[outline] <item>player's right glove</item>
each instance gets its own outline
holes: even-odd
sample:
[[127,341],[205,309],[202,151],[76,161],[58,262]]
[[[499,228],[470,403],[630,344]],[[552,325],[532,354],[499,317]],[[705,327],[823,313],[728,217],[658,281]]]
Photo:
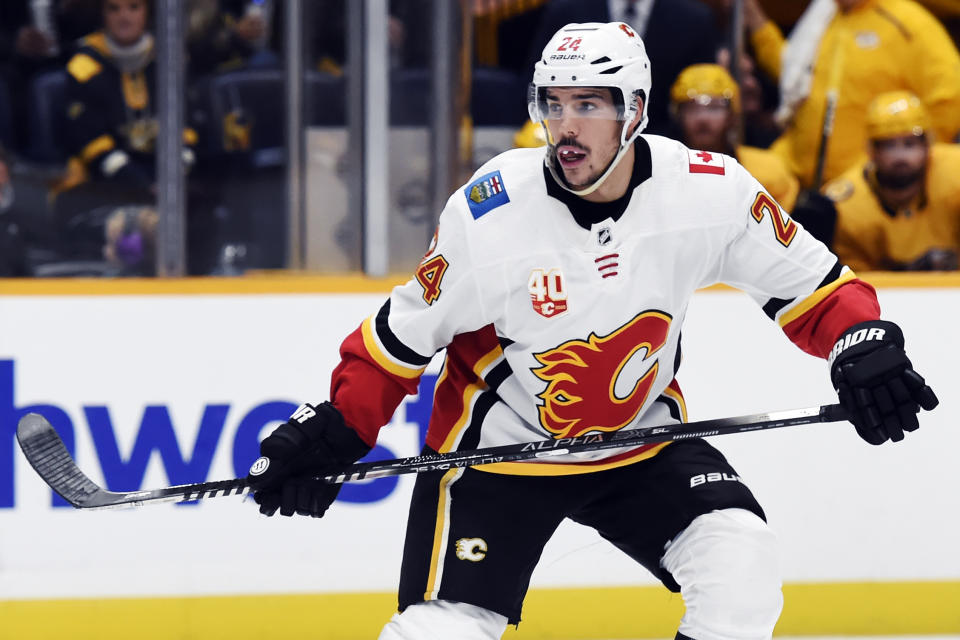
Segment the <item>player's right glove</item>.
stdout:
[[354,430],[345,424],[342,414],[329,401],[315,406],[307,404],[301,405],[286,423],[276,428],[260,445],[260,457],[252,466],[246,480],[254,491],[253,496],[264,515],[271,516],[278,510],[285,516],[296,514],[321,517],[339,494],[340,484],[331,484],[315,478],[324,475],[338,473],[368,453],[371,449]]
[[913,431],[919,427],[917,416],[920,409],[931,410],[938,405],[937,397],[921,376],[915,372],[904,350],[904,340],[901,329],[892,322],[878,320],[860,323],[851,327],[839,338],[830,355],[832,382],[838,393],[840,403],[861,437],[871,444],[878,445],[890,439],[896,442],[904,439],[904,431]]

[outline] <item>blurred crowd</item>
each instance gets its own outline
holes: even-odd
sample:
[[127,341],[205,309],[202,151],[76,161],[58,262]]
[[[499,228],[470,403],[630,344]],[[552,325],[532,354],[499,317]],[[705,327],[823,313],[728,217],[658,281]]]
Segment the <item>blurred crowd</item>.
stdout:
[[[960,4],[954,0],[743,0],[742,21],[734,20],[732,0],[463,0],[472,28],[468,90],[473,127],[511,127],[515,146],[543,145],[543,134],[526,118],[525,90],[543,46],[555,31],[569,22],[625,21],[643,37],[653,69],[647,132],[673,137],[694,148],[735,156],[792,215],[855,269],[957,270],[960,236],[960,149],[956,144],[960,125]],[[0,276],[57,275],[146,275],[152,273],[156,226],[156,67],[152,0],[3,0],[0,13]],[[248,260],[253,267],[275,268],[283,265],[283,121],[284,0],[185,0],[187,125],[182,133],[182,163],[188,177],[188,269],[191,274],[225,273],[224,246],[273,247]],[[343,126],[346,121],[347,0],[310,0],[304,4],[306,118],[308,125]],[[431,60],[431,13],[434,0],[390,0],[388,29],[391,85],[390,119],[393,125],[426,125],[429,115],[423,106]]]

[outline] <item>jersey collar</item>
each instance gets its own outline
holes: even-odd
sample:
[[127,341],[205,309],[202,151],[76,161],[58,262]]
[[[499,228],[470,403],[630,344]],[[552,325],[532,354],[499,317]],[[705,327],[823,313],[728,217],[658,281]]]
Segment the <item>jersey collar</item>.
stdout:
[[565,205],[571,213],[577,224],[585,230],[590,230],[593,224],[609,218],[617,221],[623,214],[636,188],[652,176],[652,164],[650,146],[642,136],[638,136],[634,143],[634,165],[628,189],[622,197],[613,201],[600,203],[588,201],[570,192],[558,185],[544,164],[543,171],[547,194]]

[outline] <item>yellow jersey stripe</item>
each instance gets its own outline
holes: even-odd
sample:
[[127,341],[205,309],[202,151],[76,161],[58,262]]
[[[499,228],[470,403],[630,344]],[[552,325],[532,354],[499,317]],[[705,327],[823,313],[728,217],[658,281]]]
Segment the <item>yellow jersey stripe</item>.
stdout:
[[463,467],[446,471],[439,484],[439,491],[437,515],[431,561],[426,590],[424,594],[424,600],[432,600],[436,599],[440,587],[439,583],[443,568],[443,560],[446,549],[449,530],[450,494],[450,487],[464,472]]
[[689,422],[685,400],[681,394],[669,387],[664,390],[663,394],[676,401],[680,408],[683,423]]
[[[478,381],[470,384],[464,389],[462,398],[463,408],[461,415],[448,433],[438,452],[443,453],[452,451],[459,436],[469,422],[469,418],[473,410],[473,403],[478,393],[488,387],[482,380],[482,373],[493,362],[502,355],[502,348],[498,345],[478,360],[471,369],[477,375]],[[444,371],[435,388],[439,389],[441,384],[446,378],[447,367],[444,367]]]
[[497,346],[478,360],[473,367],[474,372],[478,378],[483,378],[483,372],[497,359],[503,354],[502,349],[498,344]]
[[841,286],[846,283],[856,279],[856,274],[851,270],[847,270],[834,281],[823,286],[818,289],[809,296],[782,314],[778,320],[779,325],[783,327],[801,316],[820,302]]
[[378,365],[388,372],[394,375],[405,378],[414,379],[420,377],[427,366],[416,368],[401,365],[393,361],[380,346],[375,335],[375,329],[373,325],[374,319],[373,315],[364,320],[361,326],[361,331],[364,345],[368,352],[373,358]]
[[473,404],[477,394],[485,389],[486,385],[482,383],[470,383],[464,390],[462,399],[463,405],[462,413],[447,435],[438,453],[446,453],[451,451],[457,439],[469,421],[473,408]]

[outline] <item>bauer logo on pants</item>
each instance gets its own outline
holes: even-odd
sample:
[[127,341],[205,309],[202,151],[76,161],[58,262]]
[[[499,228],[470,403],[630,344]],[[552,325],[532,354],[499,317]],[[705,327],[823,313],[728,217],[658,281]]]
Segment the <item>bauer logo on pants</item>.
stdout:
[[712,473],[694,475],[690,479],[690,487],[692,488],[706,483],[726,481],[741,482],[743,481],[738,475],[718,472],[710,472]]
[[270,462],[268,458],[264,457],[259,457],[253,464],[250,469],[250,475],[257,476],[262,475],[268,468]]

